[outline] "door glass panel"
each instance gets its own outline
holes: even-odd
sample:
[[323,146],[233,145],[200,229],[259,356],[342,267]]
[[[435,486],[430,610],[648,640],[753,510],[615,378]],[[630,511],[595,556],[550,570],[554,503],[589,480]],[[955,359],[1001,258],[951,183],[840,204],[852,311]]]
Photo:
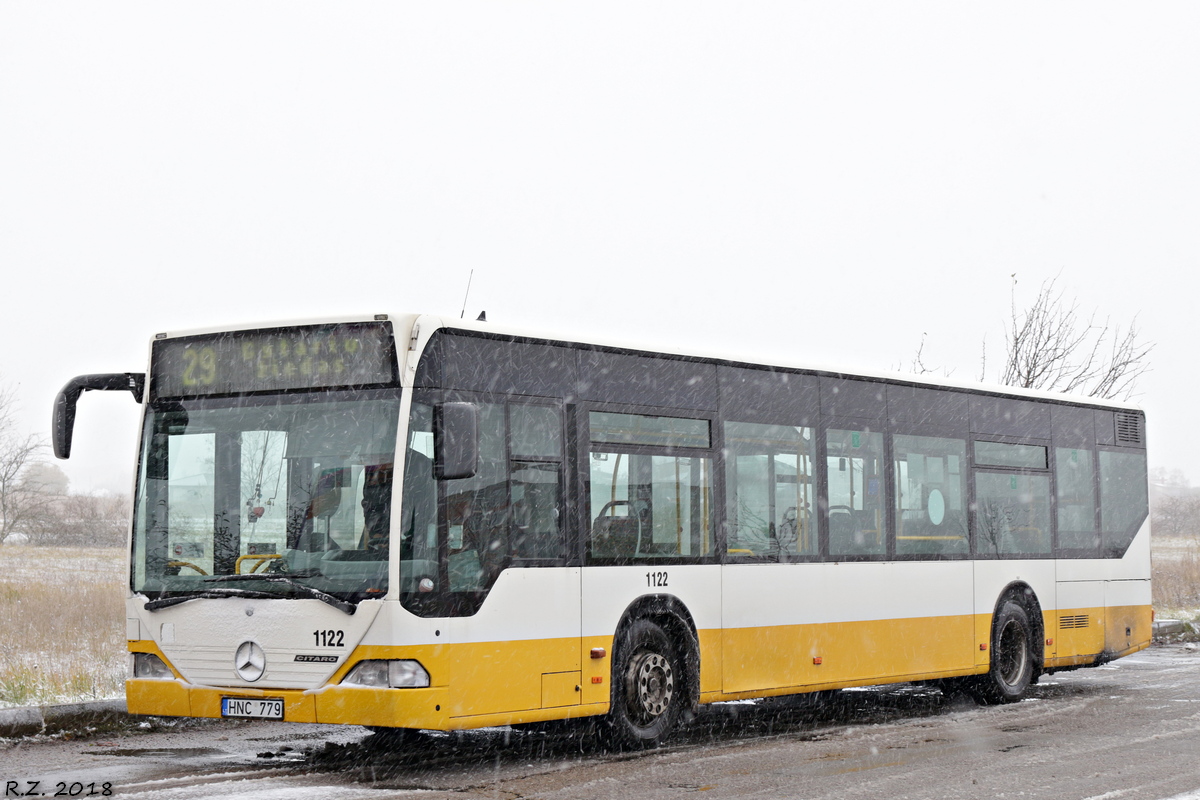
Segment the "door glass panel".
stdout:
[[562,447],[561,442],[562,434],[559,410],[555,407],[513,404],[509,409],[511,432],[511,448],[513,457],[531,457],[540,459],[557,460],[561,458]]
[[[530,559],[555,560],[565,557],[561,527],[562,483],[562,418],[558,407],[477,401],[479,459],[474,477],[436,482],[432,476],[432,405],[413,401],[410,422],[410,440],[405,473],[401,557],[402,601],[407,609],[424,616],[472,614],[502,571],[510,567],[535,566]],[[442,494],[440,523],[437,515],[439,489]],[[445,549],[439,548],[439,532],[444,531]]]
[[829,430],[827,435],[828,521],[830,555],[882,555],[886,553],[885,518],[883,499],[883,434],[862,430]]
[[563,556],[559,526],[561,499],[559,463],[513,461],[511,475],[512,509],[511,554],[514,558],[534,558],[555,559]]

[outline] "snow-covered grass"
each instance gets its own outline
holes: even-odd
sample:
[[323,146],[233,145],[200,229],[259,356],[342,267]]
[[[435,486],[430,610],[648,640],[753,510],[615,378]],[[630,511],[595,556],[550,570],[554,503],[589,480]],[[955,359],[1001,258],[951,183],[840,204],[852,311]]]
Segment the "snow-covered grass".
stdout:
[[0,546],[0,707],[37,705],[123,697],[126,663],[124,612],[125,558],[122,550],[114,548],[45,548],[16,545]]
[[1171,642],[1200,642],[1200,539],[1194,536],[1178,537],[1154,536],[1151,541],[1152,555],[1152,578],[1153,606],[1157,620],[1181,620],[1184,624],[1183,629],[1161,634],[1160,641]]
[[1200,540],[1192,537],[1155,537],[1152,541],[1152,569],[1153,603],[1157,619],[1178,619],[1187,622],[1200,623]]

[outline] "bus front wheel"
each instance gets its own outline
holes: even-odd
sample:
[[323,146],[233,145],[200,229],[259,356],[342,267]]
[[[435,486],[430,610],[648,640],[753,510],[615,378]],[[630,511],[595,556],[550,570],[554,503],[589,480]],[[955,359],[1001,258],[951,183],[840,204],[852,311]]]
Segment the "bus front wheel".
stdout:
[[619,639],[616,655],[618,660],[613,677],[612,704],[606,726],[612,743],[622,749],[656,748],[665,741],[680,717],[687,691],[678,651],[667,634],[658,624],[646,619],[637,619],[625,628]]
[[1014,702],[1023,698],[1033,679],[1035,650],[1033,639],[1034,630],[1025,607],[1010,600],[1003,603],[994,618],[991,641],[991,667],[988,673],[979,680],[978,695],[985,703],[1000,703]]

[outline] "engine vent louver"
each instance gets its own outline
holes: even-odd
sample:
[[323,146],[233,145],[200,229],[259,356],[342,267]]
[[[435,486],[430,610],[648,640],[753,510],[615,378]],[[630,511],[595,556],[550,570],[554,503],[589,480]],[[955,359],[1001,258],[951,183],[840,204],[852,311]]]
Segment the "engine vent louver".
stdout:
[[1065,615],[1060,617],[1059,624],[1059,629],[1088,628],[1090,623],[1089,615]]
[[1116,434],[1116,441],[1121,444],[1143,444],[1142,418],[1140,414],[1129,412],[1117,412],[1115,416]]

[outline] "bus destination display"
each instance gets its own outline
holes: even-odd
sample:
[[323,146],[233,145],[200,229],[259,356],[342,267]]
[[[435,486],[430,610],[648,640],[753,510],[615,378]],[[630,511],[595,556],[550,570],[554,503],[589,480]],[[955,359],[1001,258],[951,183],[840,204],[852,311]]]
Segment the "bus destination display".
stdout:
[[155,397],[180,397],[247,392],[387,384],[395,382],[396,372],[390,322],[365,322],[334,325],[303,326],[266,330],[228,332],[220,334],[165,340],[153,343],[152,392]]

